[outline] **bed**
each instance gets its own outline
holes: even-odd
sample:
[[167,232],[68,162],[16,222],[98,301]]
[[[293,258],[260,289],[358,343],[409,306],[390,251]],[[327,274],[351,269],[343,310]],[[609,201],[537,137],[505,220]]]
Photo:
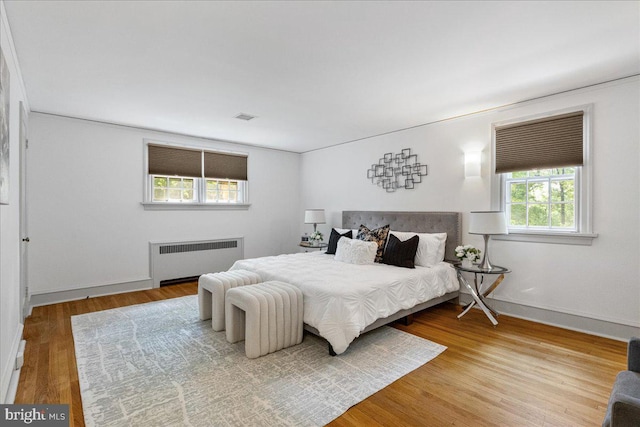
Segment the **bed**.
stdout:
[[430,267],[403,268],[379,263],[371,265],[358,265],[335,261],[334,256],[320,252],[298,253],[242,260],[236,262],[230,269],[243,269],[256,272],[265,280],[278,280],[290,283],[299,287],[304,295],[304,315],[305,329],[326,339],[334,352],[339,355],[346,350],[351,342],[361,334],[429,307],[457,297],[459,286],[454,269],[446,260],[455,260],[455,247],[461,243],[461,215],[457,212],[391,212],[369,211],[343,211],[342,216],[342,229],[357,229],[362,223],[371,229],[390,224],[390,230],[421,233],[447,233],[444,261]]

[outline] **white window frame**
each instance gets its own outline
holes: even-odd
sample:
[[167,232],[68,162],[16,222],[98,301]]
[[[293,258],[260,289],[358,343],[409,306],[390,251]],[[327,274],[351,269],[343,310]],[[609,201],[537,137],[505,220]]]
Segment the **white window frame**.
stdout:
[[[579,194],[580,167],[573,166],[574,173],[562,175],[550,175],[519,177],[515,178],[510,176],[511,172],[503,174],[504,210],[510,232],[527,231],[553,231],[578,232],[578,209],[576,207],[578,200],[575,194]],[[572,205],[574,210],[573,219],[573,227],[555,227],[551,224],[552,210],[552,206],[562,204]],[[565,181],[571,179],[574,183],[574,198],[572,201],[563,203],[559,202],[554,202],[551,196],[551,186],[554,181]],[[548,208],[548,222],[546,226],[538,226],[529,224],[528,218],[530,205],[538,205],[545,204]],[[529,191],[529,184],[538,182],[548,184],[549,197],[546,203],[537,203],[528,201]],[[512,225],[510,219],[512,210],[508,207],[515,204],[525,206],[527,221],[526,226]],[[511,193],[509,188],[511,183],[522,183],[527,187],[526,192],[526,199],[524,203],[508,200]],[[548,169],[539,169],[542,170],[550,170]]]
[[230,183],[233,182],[237,183],[237,194],[242,195],[241,199],[244,200],[244,195],[246,191],[247,184],[246,181],[242,181],[225,179],[207,178],[203,178],[202,183],[203,190],[202,195],[200,199],[204,203],[213,204],[211,203],[226,204],[236,204],[240,202],[222,201],[210,201],[207,197],[207,192],[209,191],[207,187],[207,181],[225,181]]
[[559,229],[547,229],[521,228],[509,226],[509,235],[493,235],[492,239],[531,242],[582,245],[591,245],[597,234],[593,233],[592,222],[592,214],[593,208],[592,193],[591,125],[593,105],[589,104],[545,113],[492,123],[491,205],[493,210],[506,211],[506,174],[495,174],[495,160],[496,128],[508,125],[579,111],[583,111],[584,129],[583,166],[576,168],[575,187],[574,193],[575,201],[575,230]]
[[[238,182],[238,191],[242,193],[244,197],[243,201],[238,203],[206,201],[206,180],[214,178],[194,177],[194,194],[197,200],[192,202],[185,201],[177,202],[153,201],[153,175],[148,174],[149,167],[148,158],[148,144],[167,146],[169,147],[230,154],[248,156],[248,154],[212,148],[194,144],[183,144],[164,142],[153,140],[143,139],[143,156],[144,160],[143,169],[143,200],[142,204],[145,210],[248,210],[251,205],[249,201],[248,181],[226,180]],[[191,177],[179,177],[182,178],[193,178]]]
[[[161,175],[149,175],[148,182],[150,186],[149,193],[151,196],[151,203],[175,203],[188,204],[197,203],[199,199],[199,192],[200,182],[198,178],[190,177],[175,176]],[[156,177],[161,178],[165,178],[168,180],[177,178],[182,180],[189,179],[193,180],[193,188],[194,200],[166,201],[157,201],[153,200],[155,187],[154,180]],[[167,191],[170,191],[171,187],[167,186]]]

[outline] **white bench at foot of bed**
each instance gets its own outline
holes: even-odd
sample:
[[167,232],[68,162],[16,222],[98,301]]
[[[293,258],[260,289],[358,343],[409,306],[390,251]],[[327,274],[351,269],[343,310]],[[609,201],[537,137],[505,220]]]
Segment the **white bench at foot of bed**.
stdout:
[[301,343],[303,338],[303,299],[302,292],[295,286],[280,281],[270,281],[258,284],[233,288],[227,291],[225,301],[226,337],[231,344],[245,339],[245,350],[247,358],[255,358]]
[[212,327],[214,331],[223,331],[225,328],[225,295],[226,291],[232,288],[260,283],[262,281],[260,276],[256,273],[246,270],[235,270],[231,271],[207,274],[200,276],[198,282],[199,315],[201,320],[212,319]]

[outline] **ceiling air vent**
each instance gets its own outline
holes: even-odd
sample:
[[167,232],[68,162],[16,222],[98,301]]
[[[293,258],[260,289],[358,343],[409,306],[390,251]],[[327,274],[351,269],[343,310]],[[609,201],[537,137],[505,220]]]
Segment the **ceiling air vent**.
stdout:
[[257,117],[255,116],[243,113],[241,113],[234,117],[241,120],[249,121]]

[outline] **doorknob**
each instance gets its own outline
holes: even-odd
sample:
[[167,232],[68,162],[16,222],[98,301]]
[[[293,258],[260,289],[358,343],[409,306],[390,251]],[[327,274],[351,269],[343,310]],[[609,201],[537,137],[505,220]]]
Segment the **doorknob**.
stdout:
[[29,237],[25,237],[27,238],[23,238],[22,241],[25,242],[30,242],[30,241]]

